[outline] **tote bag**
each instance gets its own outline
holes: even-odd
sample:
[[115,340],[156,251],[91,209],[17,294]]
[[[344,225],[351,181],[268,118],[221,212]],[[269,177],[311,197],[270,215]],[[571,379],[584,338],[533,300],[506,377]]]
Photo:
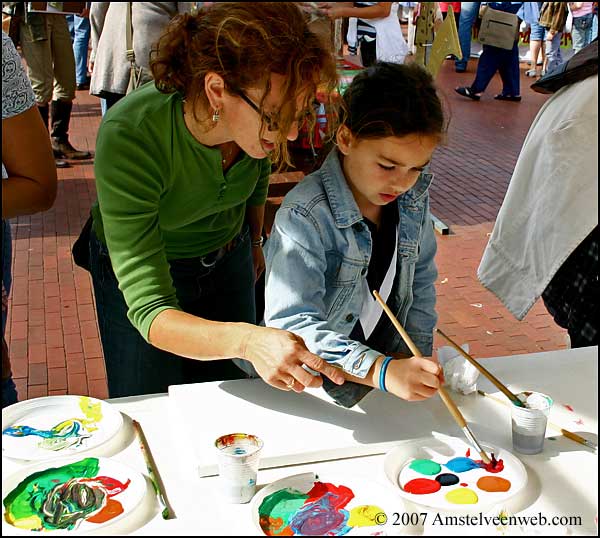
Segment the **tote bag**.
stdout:
[[513,48],[516,39],[519,24],[517,15],[512,13],[495,10],[489,7],[485,7],[479,33],[479,41],[483,44],[509,50]]

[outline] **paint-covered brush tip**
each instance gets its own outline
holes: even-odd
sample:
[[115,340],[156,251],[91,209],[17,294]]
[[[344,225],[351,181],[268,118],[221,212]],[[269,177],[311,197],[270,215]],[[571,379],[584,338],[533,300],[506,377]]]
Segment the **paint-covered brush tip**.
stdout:
[[495,468],[498,462],[493,452],[491,452],[491,464],[492,468]]

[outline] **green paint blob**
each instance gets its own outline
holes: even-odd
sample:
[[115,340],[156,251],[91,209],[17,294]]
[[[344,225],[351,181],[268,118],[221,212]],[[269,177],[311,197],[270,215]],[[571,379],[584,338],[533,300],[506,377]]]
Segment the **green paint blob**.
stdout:
[[440,464],[428,459],[415,459],[410,465],[410,469],[424,475],[437,475],[441,470]]
[[43,517],[42,507],[48,494],[59,484],[65,483],[74,478],[90,478],[97,475],[100,461],[96,458],[86,458],[81,461],[55,468],[51,468],[31,474],[21,482],[4,498],[3,502],[5,509],[5,518],[8,522],[17,527],[36,531],[74,528],[76,521],[68,522],[63,525],[53,523],[51,519]]
[[309,496],[297,490],[288,488],[276,492],[264,498],[258,510],[261,522],[261,526],[267,535],[277,534],[288,525],[290,518],[302,507]]

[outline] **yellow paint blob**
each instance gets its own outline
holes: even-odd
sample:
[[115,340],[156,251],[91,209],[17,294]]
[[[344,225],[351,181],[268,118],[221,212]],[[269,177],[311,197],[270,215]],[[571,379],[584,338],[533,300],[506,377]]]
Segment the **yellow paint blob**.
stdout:
[[347,525],[351,527],[366,527],[379,525],[376,521],[376,515],[385,512],[380,508],[373,505],[362,505],[352,509],[350,513],[350,517]]
[[476,504],[478,501],[478,497],[474,490],[467,488],[460,487],[462,488],[455,489],[449,492],[445,496],[446,500],[451,503],[456,504]]
[[80,408],[86,417],[86,420],[82,421],[88,431],[93,431],[99,428],[94,425],[102,420],[103,415],[102,414],[101,402],[92,403],[92,400],[88,397],[84,396],[81,397],[79,402]]

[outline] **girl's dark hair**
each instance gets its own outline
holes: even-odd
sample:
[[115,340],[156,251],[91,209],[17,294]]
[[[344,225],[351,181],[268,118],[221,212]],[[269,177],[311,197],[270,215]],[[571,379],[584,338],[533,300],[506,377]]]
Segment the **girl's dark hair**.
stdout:
[[432,135],[442,139],[447,127],[443,108],[431,75],[423,68],[415,64],[399,64],[379,62],[357,74],[343,95],[342,108],[343,122],[358,139],[377,138],[392,136],[402,137],[411,134]]
[[[176,17],[170,24],[151,53],[151,68],[157,88],[164,93],[179,92],[197,108],[198,103],[208,110],[208,100],[204,90],[204,80],[207,73],[214,72],[223,77],[227,89],[231,94],[254,87],[265,88],[259,106],[263,108],[265,98],[270,90],[270,76],[273,72],[284,76],[282,105],[279,111],[279,131],[272,159],[277,164],[289,163],[286,134],[298,115],[296,99],[301,90],[308,89],[305,107],[312,116],[309,121],[313,126],[315,121],[314,102],[318,85],[331,92],[335,87],[337,79],[335,61],[332,51],[309,29],[306,15],[292,2],[217,2],[194,15],[186,14]],[[263,117],[261,132],[266,128]]]

